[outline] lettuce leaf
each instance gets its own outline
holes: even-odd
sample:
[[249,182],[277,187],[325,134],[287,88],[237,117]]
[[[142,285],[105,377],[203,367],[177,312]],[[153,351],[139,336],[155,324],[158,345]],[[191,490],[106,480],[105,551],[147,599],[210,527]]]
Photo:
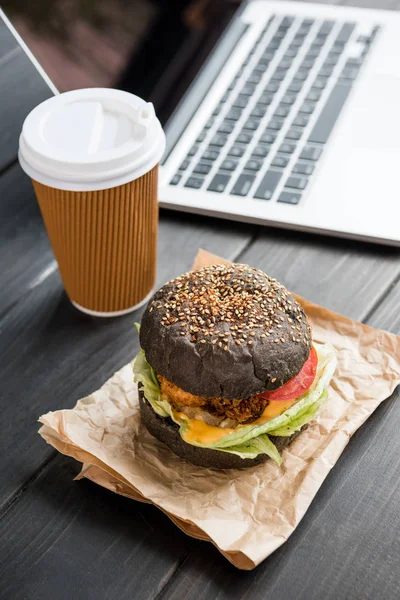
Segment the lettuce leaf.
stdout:
[[244,459],[247,458],[251,459],[255,458],[260,454],[266,454],[276,463],[280,465],[282,461],[279,451],[269,437],[265,433],[248,441],[243,444],[239,444],[228,448],[214,448],[215,450],[229,453],[237,455]]
[[[154,411],[160,416],[164,418],[170,416],[170,412],[162,405],[166,403],[161,401],[161,395],[160,388],[156,373],[146,359],[145,354],[142,348],[133,363],[134,382],[138,383],[138,389],[143,391],[146,399],[151,405]],[[135,322],[135,326],[138,332],[140,332],[140,325]]]

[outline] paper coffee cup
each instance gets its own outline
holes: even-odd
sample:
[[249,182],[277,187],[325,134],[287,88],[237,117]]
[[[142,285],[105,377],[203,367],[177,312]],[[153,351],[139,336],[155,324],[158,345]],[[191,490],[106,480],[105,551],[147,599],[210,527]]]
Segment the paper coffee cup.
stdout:
[[131,312],[147,301],[154,287],[156,272],[158,213],[158,164],[165,148],[165,137],[152,105],[129,93],[110,89],[86,89],[65,93],[47,100],[33,110],[25,120],[20,138],[19,159],[21,166],[31,178],[66,291],[73,304],[82,311],[97,316],[116,316]]

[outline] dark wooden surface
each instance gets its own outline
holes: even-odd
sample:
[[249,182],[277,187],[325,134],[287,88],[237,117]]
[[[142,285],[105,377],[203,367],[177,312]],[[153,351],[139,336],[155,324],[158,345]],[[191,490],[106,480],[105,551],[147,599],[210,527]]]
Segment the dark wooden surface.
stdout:
[[[186,537],[158,509],[121,498],[86,481],[72,481],[80,466],[51,450],[37,434],[37,417],[48,410],[73,406],[78,398],[97,388],[139,350],[132,323],[142,312],[106,322],[86,317],[75,310],[65,296],[32,189],[15,160],[20,126],[29,109],[51,93],[0,23],[0,423],[0,600],[73,599],[263,599],[398,599],[400,595],[400,440],[398,433],[400,411],[399,392],[381,406],[353,438],[290,540],[252,573],[237,571],[209,544]],[[372,325],[400,334],[400,256],[397,250],[321,237],[283,232],[186,215],[161,212],[158,284],[188,269],[199,247],[260,267],[305,297]]]

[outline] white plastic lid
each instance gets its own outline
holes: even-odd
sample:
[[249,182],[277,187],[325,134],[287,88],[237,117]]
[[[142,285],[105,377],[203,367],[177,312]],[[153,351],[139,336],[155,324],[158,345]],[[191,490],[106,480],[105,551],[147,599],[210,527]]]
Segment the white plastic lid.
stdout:
[[22,167],[29,176],[43,184],[60,189],[74,191],[92,191],[114,187],[135,180],[153,168],[160,160],[165,148],[165,136],[160,123],[155,114],[153,105],[130,93],[106,88],[92,88],[67,92],[48,99],[31,111],[24,122],[19,143],[19,160]]

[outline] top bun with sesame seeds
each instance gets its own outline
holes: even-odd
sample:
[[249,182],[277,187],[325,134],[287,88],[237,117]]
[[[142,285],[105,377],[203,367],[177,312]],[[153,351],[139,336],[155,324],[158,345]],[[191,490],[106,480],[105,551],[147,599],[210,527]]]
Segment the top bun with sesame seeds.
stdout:
[[209,266],[183,275],[169,282],[156,292],[149,303],[143,317],[140,332],[140,342],[149,363],[158,374],[188,393],[205,398],[246,399],[268,390],[277,389],[298,374],[309,356],[312,345],[310,326],[303,310],[286,288],[260,270],[241,264]]

